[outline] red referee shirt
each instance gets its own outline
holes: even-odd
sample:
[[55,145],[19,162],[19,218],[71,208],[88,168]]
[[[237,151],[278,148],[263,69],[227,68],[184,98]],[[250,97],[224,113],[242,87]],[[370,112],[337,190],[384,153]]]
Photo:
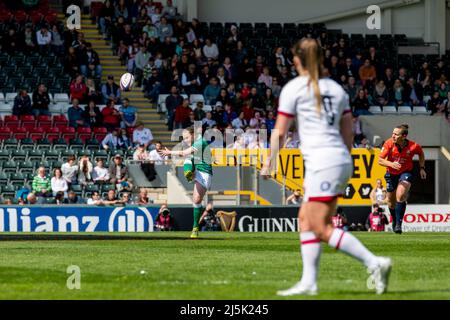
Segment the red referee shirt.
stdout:
[[413,141],[407,140],[407,144],[404,148],[400,148],[397,144],[395,144],[391,138],[385,142],[381,152],[380,157],[389,161],[394,162],[398,162],[402,166],[400,170],[396,170],[388,167],[387,171],[392,174],[397,175],[413,170],[413,159],[415,155],[420,155],[424,153],[421,146]]

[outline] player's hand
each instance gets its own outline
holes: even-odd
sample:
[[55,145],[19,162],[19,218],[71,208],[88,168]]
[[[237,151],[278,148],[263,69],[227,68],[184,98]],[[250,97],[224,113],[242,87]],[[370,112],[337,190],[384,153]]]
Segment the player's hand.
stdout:
[[167,156],[171,155],[171,151],[167,148],[166,148],[163,150],[159,151],[160,154],[164,156]]
[[396,170],[400,170],[402,166],[401,165],[401,164],[397,162],[393,162],[391,166],[391,168],[395,169]]
[[427,174],[425,170],[423,169],[421,169],[420,172],[420,176],[422,180],[426,180],[427,176]]

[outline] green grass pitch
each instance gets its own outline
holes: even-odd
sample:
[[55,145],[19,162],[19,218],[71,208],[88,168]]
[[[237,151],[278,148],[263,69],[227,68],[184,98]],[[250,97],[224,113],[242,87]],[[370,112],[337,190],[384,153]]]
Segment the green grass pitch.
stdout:
[[[200,240],[188,240],[189,233],[157,233],[141,235],[123,235],[117,240],[41,240],[6,241],[3,234],[0,243],[0,299],[185,299],[189,300],[206,299],[278,299],[274,292],[292,286],[300,278],[301,266],[297,233],[201,233]],[[392,257],[394,263],[388,293],[379,297],[367,289],[366,280],[368,276],[364,267],[357,261],[324,245],[319,276],[319,295],[312,298],[297,297],[293,299],[450,299],[450,233],[415,233],[399,235],[384,233],[355,233],[375,254]],[[81,290],[67,290],[66,281],[69,276],[66,272],[68,265],[78,265],[81,271]]]

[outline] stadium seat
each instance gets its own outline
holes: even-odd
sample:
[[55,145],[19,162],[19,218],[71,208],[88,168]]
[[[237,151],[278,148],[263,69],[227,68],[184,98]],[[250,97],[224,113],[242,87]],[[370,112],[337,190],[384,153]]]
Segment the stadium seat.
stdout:
[[46,130],[46,138],[52,142],[53,141],[59,139],[60,135],[60,131],[59,127],[55,126],[56,127],[52,127]]
[[15,173],[17,170],[17,166],[18,166],[16,162],[12,160],[10,160],[2,164],[2,171],[6,173]]
[[99,192],[100,190],[99,186],[95,184],[87,184],[85,188],[85,192],[91,192],[89,193],[95,192]]
[[11,153],[10,150],[5,149],[1,148],[0,149],[0,161],[8,161],[10,158]]
[[68,149],[68,145],[66,140],[62,138],[60,138],[58,139],[53,141],[53,150],[58,151],[63,151]]
[[11,175],[4,172],[0,172],[0,185],[5,185],[7,184],[9,180],[9,175]]
[[18,117],[14,115],[6,115],[4,119],[5,124],[10,124],[16,126],[14,127],[19,127],[20,122]]
[[7,114],[13,113],[12,112],[12,104],[8,104],[3,101],[1,101],[0,104],[0,113]]
[[50,128],[51,128],[52,124],[52,120],[51,116],[41,115],[37,118],[36,122],[36,126],[44,128],[46,130]]
[[5,102],[8,103],[12,103],[17,95],[17,92],[9,92],[11,93],[7,93],[5,98]]
[[98,150],[100,146],[100,142],[95,138],[91,139],[86,140],[85,144],[86,146],[86,150]]
[[67,126],[68,124],[68,120],[66,116],[64,115],[56,115],[54,116],[53,117],[53,123],[54,125],[59,127],[62,126]]
[[102,196],[105,197],[107,195],[108,191],[113,190],[114,190],[116,189],[115,185],[111,184],[104,184],[106,185],[102,185],[101,188]]
[[77,195],[81,197],[83,192],[82,186],[77,184],[73,184],[71,187],[71,190],[75,192]]
[[5,127],[0,127],[0,140],[4,140],[10,138],[12,133],[10,129],[11,128]]
[[399,106],[398,109],[398,113],[401,114],[407,115],[411,115],[412,113],[411,107],[407,106]]
[[35,161],[34,163],[35,169],[38,169],[40,167],[44,167],[46,169],[47,173],[49,172],[47,171],[51,170],[51,167],[50,162],[46,161]]
[[418,115],[428,115],[431,113],[425,108],[427,107],[421,106],[416,106],[414,107],[413,108],[413,114]]
[[51,148],[51,142],[50,140],[46,138],[41,138],[43,139],[38,139],[36,143],[36,149],[41,151],[46,150],[50,150]]
[[70,151],[71,150],[73,150],[77,152],[84,150],[84,142],[80,138],[76,138],[74,139],[70,139],[69,144]]
[[17,127],[12,130],[13,134],[13,137],[17,139],[17,140],[21,140],[26,138],[28,134],[28,130],[26,128],[22,127]]
[[0,94],[0,103],[3,103],[5,101],[5,97],[3,93],[1,91]]
[[75,130],[75,128],[71,127],[63,127],[61,133],[62,138],[63,138],[67,141],[71,140],[69,139],[74,139],[76,135]]
[[20,150],[13,150],[11,153],[11,159],[17,162],[18,161],[22,161],[22,162],[26,160],[27,156],[27,151],[18,149]]
[[106,150],[98,150],[94,152],[94,159],[96,160],[101,158],[102,159],[105,161],[108,160],[108,154]]
[[25,161],[20,163],[19,164],[18,168],[19,172],[20,172],[24,174],[35,174],[34,163],[30,161]]
[[394,106],[384,106],[383,109],[383,114],[385,114],[390,115],[397,114],[397,108]]
[[377,106],[372,106],[369,108],[369,112],[373,114],[382,114],[382,110],[381,107]]
[[78,137],[78,138],[84,141],[90,138],[92,134],[92,132],[90,128],[88,127],[80,127],[77,129]]
[[26,179],[26,177],[23,173],[19,172],[15,172],[17,173],[12,173],[10,176],[10,183],[14,185],[23,186]]
[[[9,139],[4,140],[3,145],[3,149],[10,150],[16,150],[18,148],[18,144],[19,144],[18,140],[14,138],[7,138]],[[0,133],[1,131],[2,127],[1,129],[0,127]]]
[[21,140],[20,141],[20,149],[23,150],[34,150],[35,146],[34,140],[28,137],[29,138],[25,138]]
[[28,152],[28,160],[33,161],[35,161],[40,160],[38,161],[44,160],[43,155],[44,157],[44,152],[40,150],[32,150]]
[[9,184],[9,185],[2,186],[1,194],[3,198],[8,197],[14,197],[17,189],[14,185]]
[[51,162],[52,164],[52,169],[54,170],[56,168],[61,168],[63,164],[63,162],[61,161],[55,160]]
[[55,93],[54,96],[54,102],[56,103],[63,102],[68,104],[70,101],[68,94],[64,93]]
[[34,128],[29,131],[29,137],[34,141],[38,141],[36,140],[41,139],[45,137],[45,133],[43,128],[37,127],[39,128]]
[[196,104],[198,102],[202,102],[204,103],[205,101],[204,96],[200,94],[191,94],[190,97],[190,103],[192,104]]
[[48,150],[44,151],[44,160],[49,161],[59,160],[60,156],[60,152],[57,150]]
[[57,115],[61,114],[62,108],[63,107],[59,104],[52,104],[52,102],[49,106],[49,112],[51,112],[53,114]]

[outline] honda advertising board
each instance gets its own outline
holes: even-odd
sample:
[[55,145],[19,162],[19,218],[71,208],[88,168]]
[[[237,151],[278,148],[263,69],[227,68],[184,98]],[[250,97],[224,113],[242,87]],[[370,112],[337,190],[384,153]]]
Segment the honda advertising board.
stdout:
[[450,205],[408,205],[406,211],[405,215],[403,219],[403,224],[402,228],[404,232],[450,232]]

